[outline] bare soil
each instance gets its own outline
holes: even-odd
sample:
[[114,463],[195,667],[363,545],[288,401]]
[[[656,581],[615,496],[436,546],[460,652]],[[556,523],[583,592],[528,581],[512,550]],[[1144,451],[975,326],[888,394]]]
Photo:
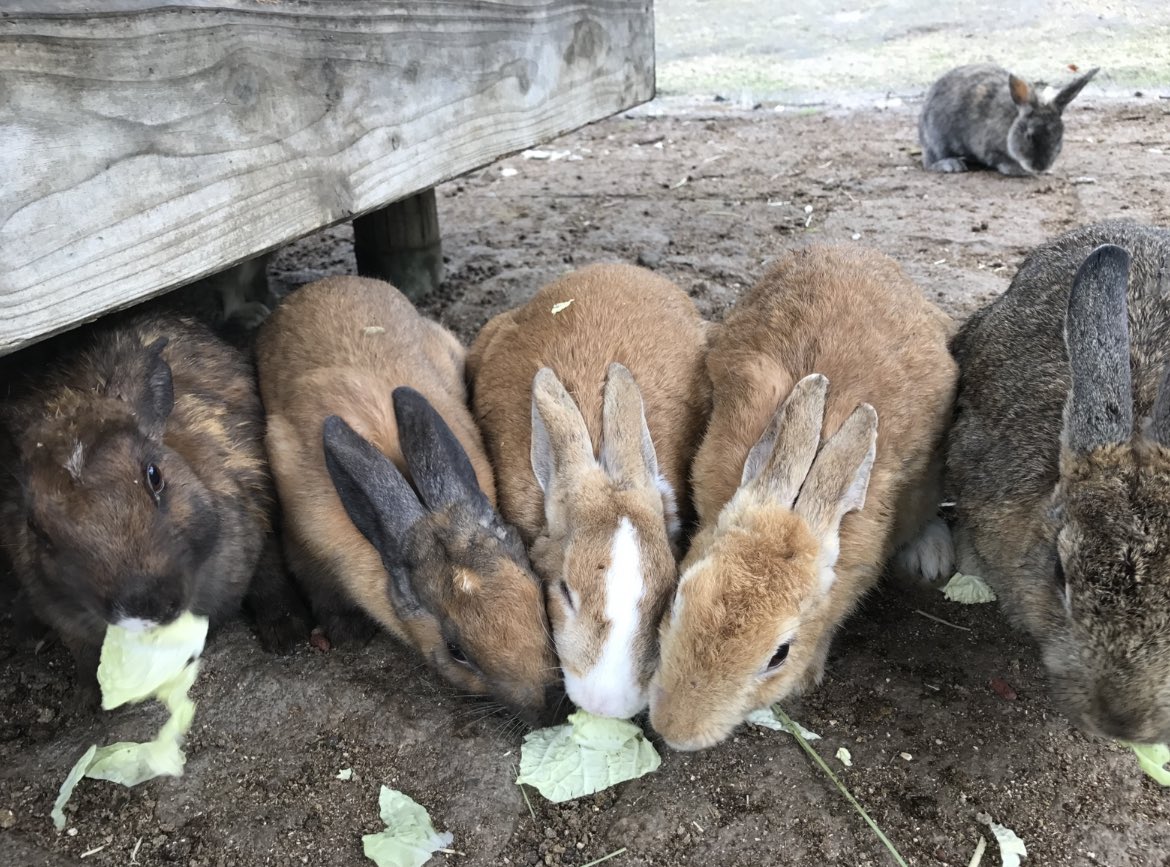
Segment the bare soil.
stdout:
[[[612,865],[874,865],[894,863],[867,827],[787,734],[751,729],[699,755],[665,752],[659,773],[560,807],[530,791],[532,814],[514,780],[522,730],[455,695],[389,638],[321,653],[306,645],[283,659],[264,654],[243,624],[227,627],[206,651],[186,776],[128,789],[92,780],[78,786],[65,833],[55,833],[47,816],[62,777],[88,744],[144,736],[159,724],[156,711],[142,708],[85,718],[71,712],[72,663],[52,641],[36,651],[6,616],[0,628],[0,865],[361,865],[360,834],[380,830],[376,801],[381,783],[403,790],[428,808],[438,828],[454,831],[457,854],[436,856],[454,865],[581,865],[625,847]],[[817,240],[871,244],[893,255],[942,307],[959,319],[1003,290],[1029,247],[1075,224],[1113,216],[1170,224],[1170,102],[1155,100],[1077,105],[1070,111],[1064,152],[1051,176],[1021,180],[983,173],[939,177],[920,170],[911,110],[824,114],[771,111],[721,112],[716,104],[663,118],[648,111],[598,124],[548,145],[559,160],[514,157],[440,187],[448,279],[420,305],[469,341],[481,324],[568,268],[606,259],[638,261],[670,276],[692,294],[704,314],[718,319],[779,252]],[[1014,829],[1028,843],[1027,865],[1170,865],[1170,795],[1141,774],[1133,756],[1116,745],[1080,735],[1050,707],[1035,648],[1009,628],[995,605],[960,607],[927,588],[886,585],[848,624],[834,647],[825,684],[788,708],[793,717],[824,737],[816,746],[913,865],[967,865],[984,828],[975,817],[982,811]],[[351,231],[337,226],[280,251],[269,272],[282,291],[319,276],[353,271]],[[989,687],[994,677],[1011,684],[1012,701]],[[852,751],[852,769],[831,758],[841,745]],[[993,842],[982,863],[1000,864]]]

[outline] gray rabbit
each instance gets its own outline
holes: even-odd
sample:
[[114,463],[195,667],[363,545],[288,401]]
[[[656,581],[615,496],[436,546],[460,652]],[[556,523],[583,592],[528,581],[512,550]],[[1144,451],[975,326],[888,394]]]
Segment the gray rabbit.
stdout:
[[1030,83],[993,64],[973,64],[952,69],[935,82],[928,92],[919,120],[919,137],[924,168],[940,172],[964,172],[974,165],[991,168],[1005,175],[1028,176],[1048,171],[1061,152],[1063,132],[1062,112],[1099,70],[1095,67],[1057,91],[1041,82]]
[[1055,702],[1078,726],[1090,732],[1141,742],[1170,741],[1170,382],[1170,230],[1114,221],[1077,229],[1039,247],[1027,257],[1005,294],[971,317],[952,345],[960,366],[959,389],[947,457],[947,492],[957,500],[956,546],[960,571],[984,576],[995,588],[1008,615],[1030,632],[1041,646]]

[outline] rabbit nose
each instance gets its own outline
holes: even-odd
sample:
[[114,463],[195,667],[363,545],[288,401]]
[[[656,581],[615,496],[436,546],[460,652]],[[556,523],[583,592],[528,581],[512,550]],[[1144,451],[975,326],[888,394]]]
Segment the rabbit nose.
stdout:
[[183,603],[176,591],[159,586],[165,582],[146,578],[137,578],[128,582],[128,587],[119,594],[113,605],[113,621],[128,628],[148,628],[169,623],[176,619],[183,609]]

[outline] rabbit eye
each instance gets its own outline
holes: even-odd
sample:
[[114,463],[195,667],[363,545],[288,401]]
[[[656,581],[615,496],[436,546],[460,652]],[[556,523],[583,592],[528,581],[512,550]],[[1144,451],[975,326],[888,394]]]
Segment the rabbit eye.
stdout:
[[576,605],[571,591],[566,582],[561,581],[559,585],[560,589],[566,605],[572,613],[576,613]]
[[459,643],[454,641],[446,641],[446,649],[454,661],[465,666],[470,666],[470,663]]
[[165,487],[165,481],[159,469],[156,464],[150,463],[145,468],[145,476],[147,484],[153,496],[158,499]]
[[779,646],[768,663],[767,672],[771,672],[779,668],[786,660],[789,652],[790,642],[785,642]]

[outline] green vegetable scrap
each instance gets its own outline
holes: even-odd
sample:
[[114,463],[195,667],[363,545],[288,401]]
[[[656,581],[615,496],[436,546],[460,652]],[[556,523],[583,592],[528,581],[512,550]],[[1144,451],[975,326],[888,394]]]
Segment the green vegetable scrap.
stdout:
[[161,702],[171,714],[154,740],[146,743],[121,742],[102,747],[91,746],[73,767],[62,786],[51,814],[55,827],[59,830],[65,826],[64,806],[83,777],[106,780],[131,787],[159,776],[182,776],[185,760],[181,744],[193,721],[195,705],[188,695],[199,671],[198,655],[203,651],[209,620],[187,612],[170,625],[133,633],[116,626],[108,627],[102,649],[98,672],[103,708],[107,710],[153,698]]
[[1145,745],[1129,743],[1124,743],[1137,755],[1141,768],[1145,773],[1162,786],[1170,788],[1170,747],[1166,744]]
[[551,311],[554,316],[566,310],[572,304],[575,299],[570,299],[566,301],[555,303],[551,309]]
[[569,724],[537,730],[526,735],[521,751],[520,772],[516,782],[533,786],[548,800],[558,803],[585,796],[654,771],[659,767],[661,760],[656,750],[636,725],[628,721],[596,716],[582,710],[569,716]]
[[956,572],[941,590],[948,600],[964,604],[977,604],[988,603],[996,601],[997,597],[992,588],[980,577]]
[[448,832],[440,834],[435,831],[426,809],[404,794],[383,785],[380,790],[379,801],[380,818],[387,827],[383,832],[366,835],[362,838],[364,855],[380,867],[420,867],[427,862],[436,851],[449,847],[453,841],[453,835]]

